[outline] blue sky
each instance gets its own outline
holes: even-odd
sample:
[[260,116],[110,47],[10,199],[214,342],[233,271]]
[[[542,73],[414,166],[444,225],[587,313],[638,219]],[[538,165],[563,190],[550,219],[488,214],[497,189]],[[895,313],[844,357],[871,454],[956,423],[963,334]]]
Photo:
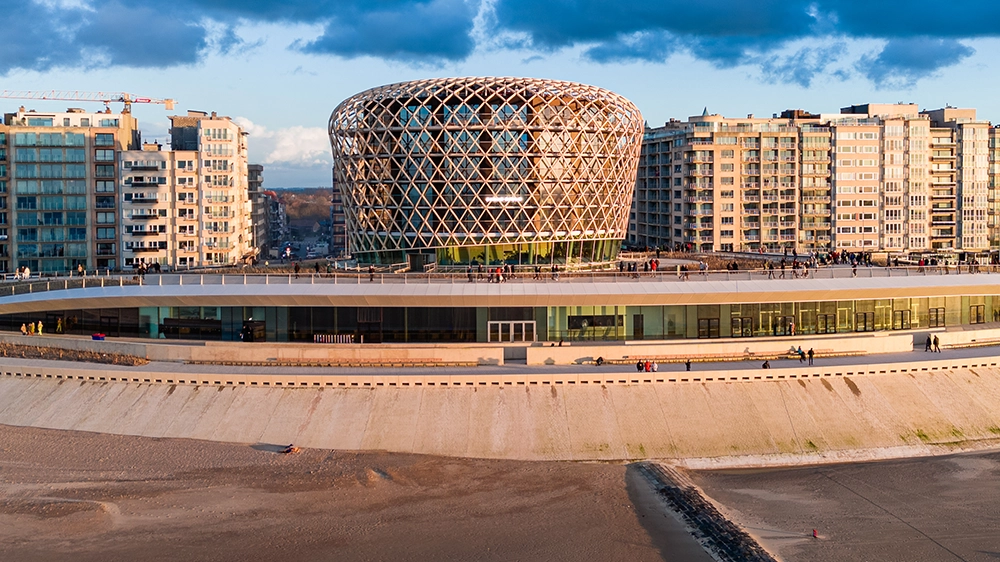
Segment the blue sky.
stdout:
[[[178,100],[178,113],[188,109],[214,111],[239,119],[250,132],[250,159],[264,164],[267,187],[329,186],[331,158],[324,127],[334,106],[353,93],[386,83],[427,77],[476,75],[545,77],[585,82],[617,91],[637,104],[650,125],[701,113],[703,108],[729,116],[768,115],[791,107],[831,113],[845,105],[869,102],[917,102],[923,109],[950,105],[978,108],[980,118],[1000,123],[1000,25],[1000,2],[964,0],[943,4],[926,0],[812,0],[632,0],[157,0],[0,0],[7,22],[0,46],[0,89],[119,91]],[[146,139],[164,139],[168,113],[160,106],[134,106]],[[11,111],[21,104],[41,110],[64,110],[68,103],[0,100],[0,109]]]

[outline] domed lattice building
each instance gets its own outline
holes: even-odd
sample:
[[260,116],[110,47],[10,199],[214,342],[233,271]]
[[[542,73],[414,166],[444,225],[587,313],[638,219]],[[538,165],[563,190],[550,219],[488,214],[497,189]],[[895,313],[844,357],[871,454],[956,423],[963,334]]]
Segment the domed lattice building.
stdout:
[[361,262],[399,263],[412,254],[432,254],[426,259],[443,265],[485,263],[538,264],[612,261],[626,236],[644,123],[638,109],[624,97],[597,87],[562,81],[522,78],[449,78],[412,81],[377,87],[348,98],[335,109],[328,124],[334,159],[334,180],[342,195],[350,250]]

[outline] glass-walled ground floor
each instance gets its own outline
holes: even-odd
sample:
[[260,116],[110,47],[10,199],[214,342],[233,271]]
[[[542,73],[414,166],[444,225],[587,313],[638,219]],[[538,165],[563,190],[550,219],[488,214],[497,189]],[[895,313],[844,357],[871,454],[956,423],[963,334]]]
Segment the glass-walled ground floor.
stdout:
[[621,247],[621,239],[584,240],[584,239],[568,241],[473,245],[467,246],[452,246],[440,248],[376,251],[356,250],[353,255],[362,263],[391,264],[407,262],[409,254],[423,254],[425,263],[435,262],[442,266],[473,265],[549,265],[553,264],[564,265],[609,262],[615,259]]
[[1000,321],[1000,296],[960,296],[946,297],[824,301],[818,302],[702,305],[547,307],[155,307],[66,310],[0,315],[0,330],[15,331],[42,323],[44,333],[88,335],[102,333],[112,337],[201,340],[342,343],[424,343],[645,340],[750,337],[903,330],[969,325]]

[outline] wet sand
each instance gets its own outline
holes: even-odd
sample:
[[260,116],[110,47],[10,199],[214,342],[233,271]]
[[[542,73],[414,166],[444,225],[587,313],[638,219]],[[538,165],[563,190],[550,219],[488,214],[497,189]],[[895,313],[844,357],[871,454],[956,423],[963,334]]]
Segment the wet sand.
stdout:
[[704,562],[711,560],[675,520],[664,511],[646,483],[627,466],[612,464],[472,460],[372,452],[361,454],[309,449],[294,455],[277,454],[278,444],[251,446],[177,439],[158,439],[0,426],[0,560],[43,561],[299,560],[303,561],[448,560],[604,560]]
[[[690,473],[691,479],[735,521],[757,538],[770,551],[786,561],[835,562],[847,560],[891,562],[932,561],[997,561],[1000,554],[1000,452],[994,451],[942,457],[787,469],[708,471]],[[819,539],[812,538],[812,529],[818,529]]]

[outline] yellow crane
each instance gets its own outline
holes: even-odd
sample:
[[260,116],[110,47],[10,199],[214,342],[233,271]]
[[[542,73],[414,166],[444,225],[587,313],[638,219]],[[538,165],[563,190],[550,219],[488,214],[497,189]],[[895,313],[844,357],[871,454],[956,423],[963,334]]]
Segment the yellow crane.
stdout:
[[109,110],[111,102],[123,103],[123,113],[131,113],[131,104],[136,103],[163,104],[166,110],[173,110],[175,103],[173,99],[161,99],[138,96],[134,94],[119,92],[92,92],[51,90],[43,91],[19,90],[1,90],[0,98],[57,101],[101,102],[105,104],[105,108]]

